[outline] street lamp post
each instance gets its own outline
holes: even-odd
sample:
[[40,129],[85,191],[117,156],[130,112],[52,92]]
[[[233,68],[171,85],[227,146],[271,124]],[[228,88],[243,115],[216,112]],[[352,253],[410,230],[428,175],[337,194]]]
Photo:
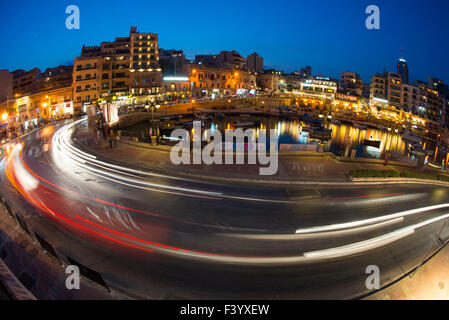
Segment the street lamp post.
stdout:
[[332,118],[332,116],[330,114],[326,113],[318,115],[322,120],[323,118],[323,127],[322,140],[322,144],[324,144],[325,136],[326,125],[326,121],[330,121]]
[[50,120],[50,116],[51,102],[50,98],[48,95],[45,97],[48,101],[48,104],[47,102],[45,103],[44,104],[44,108],[47,108],[48,106],[48,110],[46,110],[48,117],[47,115],[48,121],[47,119],[48,123]]

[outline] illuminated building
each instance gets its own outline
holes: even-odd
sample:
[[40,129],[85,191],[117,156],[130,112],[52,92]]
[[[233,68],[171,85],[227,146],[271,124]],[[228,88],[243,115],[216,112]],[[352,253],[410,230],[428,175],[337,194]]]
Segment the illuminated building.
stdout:
[[398,61],[397,66],[397,72],[400,76],[403,84],[409,84],[409,71],[407,63],[405,59],[404,58],[400,58]]
[[23,96],[9,100],[0,104],[0,110],[8,112],[10,128],[17,128],[19,133],[28,130],[42,122],[50,119],[73,114],[73,92],[72,87],[64,87],[55,89],[43,91]]
[[86,112],[86,106],[90,105],[92,101],[97,99],[101,96],[100,90],[102,75],[101,77],[102,68],[101,70],[102,62],[104,61],[102,57],[79,57],[74,60],[73,83],[73,92],[75,114]]
[[265,92],[265,93],[270,94],[276,93],[279,89],[279,80],[280,76],[277,72],[273,72],[261,73],[257,75],[257,80],[260,86],[260,89]]
[[361,78],[357,73],[353,72],[342,72],[341,75],[340,87],[343,92],[350,94],[354,94],[358,96],[362,96],[363,92],[362,80]]
[[48,90],[65,87],[71,87],[73,80],[73,66],[59,66],[54,68],[47,68],[42,74],[40,81],[40,86],[41,90]]
[[206,66],[216,66],[216,55],[210,54],[206,54],[204,55],[196,55],[195,58],[195,64],[205,65]]
[[333,100],[337,91],[337,83],[327,78],[316,77],[315,79],[306,79],[301,81],[300,86],[300,93],[303,97],[316,98],[324,99]]
[[112,42],[103,42],[100,46],[88,47],[83,46],[81,56],[75,59],[73,76],[75,93],[76,111],[81,110],[85,112],[86,106],[93,104],[98,98],[109,99],[115,98],[123,104],[144,103],[148,101],[154,101],[162,97],[162,74],[159,62],[158,35],[154,33],[144,33],[138,32],[136,27],[131,27],[129,37],[118,37]]
[[311,66],[307,66],[303,68],[301,68],[300,72],[300,76],[305,79],[308,78],[312,77],[312,68]]
[[350,111],[359,112],[360,110],[359,97],[355,95],[345,93],[337,92],[334,101],[332,102],[333,106],[332,111],[339,112]]
[[228,95],[245,94],[251,90],[256,88],[256,75],[250,73],[242,70],[229,69],[225,68],[200,65],[191,65],[191,69],[189,75],[189,80],[191,84],[192,96],[196,97],[209,96],[215,95],[216,97]]
[[415,85],[418,89],[419,95],[419,105],[418,109],[420,114],[424,114],[426,119],[439,124],[441,126],[445,126],[445,112],[446,114],[445,106],[446,102],[444,96],[438,91],[432,88],[431,84],[421,81],[416,81]]
[[433,77],[429,77],[429,86],[432,90],[436,90],[438,92],[441,99],[444,105],[444,109],[445,111],[444,113],[445,117],[444,122],[445,120],[445,127],[449,128],[449,88],[447,84],[446,84],[441,80]]
[[141,96],[140,101],[151,100],[153,101],[160,98],[162,93],[162,71],[159,65],[159,54],[158,37],[157,33],[138,33],[136,27],[132,27],[130,32],[131,70],[129,81],[130,81],[131,91],[131,95]]
[[40,88],[41,71],[37,68],[35,68],[29,71],[21,70],[17,70],[12,72],[13,76],[13,92],[14,96],[21,96],[30,93],[38,91]]
[[195,58],[195,64],[202,65],[209,67],[218,67],[228,69],[236,69],[243,70],[247,69],[246,59],[234,50],[232,51],[222,51],[218,54],[214,54],[196,55]]
[[164,92],[164,100],[173,100],[180,99],[189,98],[191,94],[191,91],[189,77],[185,76],[164,76],[163,80]]
[[401,110],[403,104],[402,101],[402,80],[398,74],[389,72],[385,72],[384,74],[378,74],[374,75],[371,79],[370,96],[371,103],[374,103],[374,99],[378,99],[387,100],[389,105],[394,107],[398,110]]
[[159,58],[160,58],[159,62],[162,72],[164,76],[173,76],[182,75],[186,74],[186,68],[184,67],[186,59],[184,54],[182,50],[169,50],[159,49]]
[[426,95],[425,90],[423,90],[417,86],[412,85],[408,84],[402,84],[402,93],[403,107],[404,111],[409,112],[425,117],[427,112],[425,96]]

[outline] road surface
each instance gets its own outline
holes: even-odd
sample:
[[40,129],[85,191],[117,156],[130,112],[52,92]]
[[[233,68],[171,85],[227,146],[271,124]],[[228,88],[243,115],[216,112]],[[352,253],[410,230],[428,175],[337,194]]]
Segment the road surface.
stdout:
[[74,128],[85,125],[85,121],[53,124],[23,138],[20,144],[11,145],[7,156],[2,159],[2,196],[26,222],[28,228],[49,242],[63,259],[70,258],[100,273],[109,287],[135,298],[164,299],[345,299],[359,297],[370,292],[366,287],[366,268],[371,265],[379,266],[382,286],[390,283],[416,266],[449,237],[449,194],[444,186],[405,184],[362,186],[287,186],[248,184],[235,185],[179,178],[168,173],[149,173],[104,162],[72,141],[71,134]]

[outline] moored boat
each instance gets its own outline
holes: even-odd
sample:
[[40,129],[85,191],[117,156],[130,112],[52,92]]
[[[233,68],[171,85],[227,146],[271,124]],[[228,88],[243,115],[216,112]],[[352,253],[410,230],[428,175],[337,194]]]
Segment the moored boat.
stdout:
[[369,140],[365,139],[364,141],[364,145],[367,146],[368,146],[372,147],[377,148],[379,149],[381,144],[381,141]]

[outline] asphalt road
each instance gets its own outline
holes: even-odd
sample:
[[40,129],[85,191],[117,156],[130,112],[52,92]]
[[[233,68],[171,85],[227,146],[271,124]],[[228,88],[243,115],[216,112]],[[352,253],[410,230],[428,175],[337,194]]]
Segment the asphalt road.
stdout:
[[[183,298],[212,299],[343,299],[358,297],[369,292],[365,284],[367,266],[376,265],[380,268],[381,285],[386,285],[418,265],[434,250],[448,237],[449,192],[446,187],[429,185],[405,184],[362,186],[285,186],[244,184],[234,185],[182,179],[173,176],[132,171],[105,163],[72,144],[69,129],[58,123],[22,138],[23,146],[12,146],[9,155],[3,159],[1,194],[22,215],[29,228],[51,243],[59,256],[73,259],[100,273],[109,287],[136,298],[170,299]],[[34,294],[39,298],[49,298],[45,290]]]

